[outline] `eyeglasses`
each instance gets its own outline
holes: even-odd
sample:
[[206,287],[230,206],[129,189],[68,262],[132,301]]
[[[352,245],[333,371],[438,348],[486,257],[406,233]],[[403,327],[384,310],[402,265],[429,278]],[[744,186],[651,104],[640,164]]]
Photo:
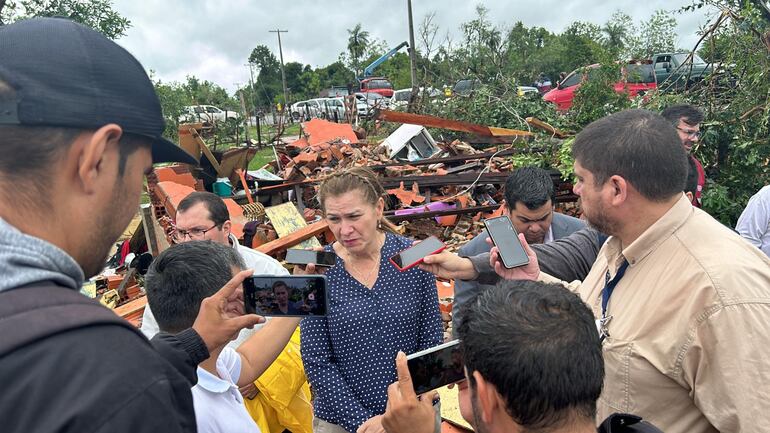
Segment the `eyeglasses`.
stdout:
[[684,129],[678,126],[677,125],[676,129],[684,133],[689,137],[694,138],[698,138],[702,135],[700,131],[690,130]]
[[176,229],[174,235],[175,239],[182,242],[185,238],[189,236],[191,240],[198,240],[203,239],[206,233],[210,231],[219,226],[219,224],[215,224],[215,225],[207,229],[194,228],[190,230]]

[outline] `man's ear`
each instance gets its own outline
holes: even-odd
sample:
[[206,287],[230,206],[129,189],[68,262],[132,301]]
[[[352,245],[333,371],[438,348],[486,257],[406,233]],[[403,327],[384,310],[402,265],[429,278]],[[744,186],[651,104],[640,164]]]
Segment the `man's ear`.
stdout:
[[222,226],[222,229],[228,236],[231,232],[232,224],[230,220],[228,220],[224,222]]
[[623,204],[627,200],[629,191],[630,184],[622,177],[617,175],[614,175],[609,178],[607,182],[607,187],[611,188],[610,192],[611,196],[610,200],[612,205],[617,206]]
[[482,418],[482,420],[485,424],[489,425],[493,423],[494,414],[500,403],[500,397],[495,386],[486,380],[479,371],[474,371],[473,375],[476,385],[476,391],[478,406],[478,411]]
[[694,198],[694,196],[692,192],[687,191],[685,194],[688,199],[688,201],[692,203]]
[[122,133],[121,127],[115,124],[109,124],[102,127],[90,134],[83,134],[77,139],[81,142],[73,148],[77,153],[77,177],[85,193],[90,194],[95,192],[105,173],[105,160],[108,154],[109,149],[113,148],[117,150]]

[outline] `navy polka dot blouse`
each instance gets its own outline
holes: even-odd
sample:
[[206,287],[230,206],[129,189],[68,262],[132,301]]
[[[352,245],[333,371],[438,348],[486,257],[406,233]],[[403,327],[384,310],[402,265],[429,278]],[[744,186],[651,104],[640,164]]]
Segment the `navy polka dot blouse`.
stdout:
[[[411,239],[387,233],[382,250],[378,277],[372,290],[361,284],[345,270],[342,259],[338,257],[336,265],[327,271],[329,298],[329,310],[327,318],[305,318],[301,323],[301,352],[306,374],[315,394],[314,409],[315,416],[328,422],[340,425],[350,432],[355,432],[364,421],[385,411],[388,385],[396,380],[395,359],[399,350],[408,354],[441,344],[443,339],[443,331],[434,276],[415,267],[405,272],[399,272],[387,259],[412,245]],[[327,246],[326,251],[332,251],[332,246]]]

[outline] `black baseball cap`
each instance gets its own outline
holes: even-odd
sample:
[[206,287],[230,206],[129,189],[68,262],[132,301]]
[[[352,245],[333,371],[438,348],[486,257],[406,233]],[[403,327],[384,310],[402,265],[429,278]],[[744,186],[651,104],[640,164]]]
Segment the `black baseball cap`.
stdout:
[[152,83],[142,66],[130,53],[97,31],[64,18],[33,18],[0,27],[0,80],[12,88],[11,98],[0,97],[0,125],[56,126],[89,129],[97,129],[109,123],[116,123],[127,133],[145,137],[151,141],[153,162],[182,162],[197,165],[196,159],[174,143],[161,137],[165,123],[160,104]]

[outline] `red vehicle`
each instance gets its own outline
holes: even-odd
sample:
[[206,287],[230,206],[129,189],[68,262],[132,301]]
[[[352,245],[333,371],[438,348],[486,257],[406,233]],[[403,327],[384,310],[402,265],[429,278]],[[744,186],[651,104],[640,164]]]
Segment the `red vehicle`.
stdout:
[[[657,89],[656,79],[654,70],[651,64],[645,63],[628,63],[622,69],[622,76],[619,81],[614,84],[614,90],[619,93],[627,93],[630,98],[645,94],[650,91]],[[586,79],[590,79],[593,71],[597,69],[601,65],[595,64],[586,67],[577,69],[569,74],[557,87],[546,93],[543,97],[544,100],[556,104],[558,110],[567,110],[571,107],[575,92]]]
[[391,98],[394,92],[392,84],[384,77],[368,77],[370,78],[365,78],[360,81],[360,93],[377,93],[387,98]]

